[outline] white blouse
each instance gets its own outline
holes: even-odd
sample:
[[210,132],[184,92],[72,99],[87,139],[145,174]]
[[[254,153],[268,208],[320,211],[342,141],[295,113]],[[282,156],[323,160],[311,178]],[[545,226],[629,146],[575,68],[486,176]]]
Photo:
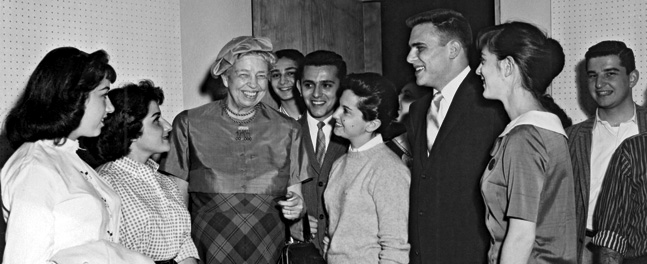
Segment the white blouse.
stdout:
[[121,203],[119,196],[104,182],[100,179],[94,170],[77,156],[76,151],[79,146],[77,141],[67,139],[63,145],[57,146],[52,139],[25,143],[16,151],[6,163],[0,173],[2,191],[3,215],[7,224],[4,263],[43,263],[50,261],[80,260],[97,261],[92,263],[149,263],[153,261],[114,243],[119,240],[119,218]]

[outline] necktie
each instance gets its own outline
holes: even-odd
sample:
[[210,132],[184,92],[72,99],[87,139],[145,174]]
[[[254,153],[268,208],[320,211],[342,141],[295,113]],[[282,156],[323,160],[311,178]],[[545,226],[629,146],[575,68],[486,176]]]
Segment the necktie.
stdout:
[[442,94],[437,91],[434,95],[427,118],[427,140],[428,150],[430,151],[433,145],[437,135],[440,127],[439,112],[440,108],[440,104],[443,98]]
[[316,158],[320,165],[324,164],[323,163],[326,146],[325,138],[324,133],[322,129],[324,127],[325,123],[320,121],[317,125],[318,129],[317,136],[316,148],[315,152]]

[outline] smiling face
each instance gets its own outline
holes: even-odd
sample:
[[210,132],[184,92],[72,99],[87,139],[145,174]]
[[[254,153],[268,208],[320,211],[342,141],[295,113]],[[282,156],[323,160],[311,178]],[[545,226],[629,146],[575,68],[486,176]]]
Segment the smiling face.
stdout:
[[483,94],[484,98],[492,100],[502,100],[506,95],[506,88],[503,81],[503,75],[500,67],[498,58],[493,54],[486,48],[483,48],[481,54],[481,61],[475,73],[482,77],[481,78],[483,82],[484,90]]
[[372,132],[378,128],[373,126],[370,121],[365,121],[362,113],[358,108],[358,103],[361,99],[352,90],[345,90],[339,100],[339,106],[334,112],[333,117],[335,120],[334,131],[335,135],[348,139],[353,147],[354,148],[358,148],[368,141],[372,138]]
[[289,58],[284,57],[280,58],[274,66],[270,73],[270,78],[272,86],[274,91],[281,101],[288,101],[294,99],[293,91],[295,88],[295,80],[296,74],[298,67],[297,63]]
[[608,109],[612,109],[619,106],[633,105],[632,92],[632,88],[636,85],[638,78],[637,70],[627,74],[625,67],[621,66],[619,57],[615,55],[606,56],[591,58],[587,63],[587,72],[588,88],[592,97],[597,103],[599,108]]
[[308,110],[312,117],[320,121],[322,121],[334,113],[337,100],[337,92],[341,83],[337,75],[337,68],[331,65],[317,66],[313,66],[309,65],[304,67],[303,75],[300,86],[302,95]]
[[425,23],[414,26],[411,32],[409,41],[410,51],[407,56],[407,62],[413,65],[415,71],[416,81],[417,85],[442,89],[448,83],[450,59],[450,47],[445,43],[441,43],[441,38],[433,24],[429,23]]
[[148,109],[148,112],[146,116],[142,121],[142,132],[141,136],[132,142],[130,146],[130,152],[128,156],[135,160],[144,162],[154,154],[164,153],[170,150],[169,135],[172,126],[162,117],[158,103],[154,101],[150,101]]
[[70,139],[75,140],[81,137],[95,137],[99,135],[103,126],[103,120],[108,113],[112,113],[114,111],[114,107],[110,101],[109,97],[107,96],[111,82],[104,78],[97,87],[94,88],[88,95],[85,106],[84,114],[81,120],[79,127],[72,131],[68,137]]
[[260,102],[267,92],[269,70],[267,62],[261,56],[255,55],[247,55],[239,58],[223,77],[223,83],[229,90],[227,104],[229,108],[239,113],[246,113],[250,111]]

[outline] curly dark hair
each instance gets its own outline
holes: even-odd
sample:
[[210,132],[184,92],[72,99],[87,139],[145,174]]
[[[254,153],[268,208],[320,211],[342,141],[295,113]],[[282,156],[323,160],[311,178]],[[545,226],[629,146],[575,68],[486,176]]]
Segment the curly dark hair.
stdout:
[[628,74],[632,72],[636,69],[635,62],[635,57],[632,49],[628,48],[624,42],[612,40],[607,40],[598,43],[593,46],[589,48],[585,55],[586,66],[588,67],[588,61],[593,58],[602,57],[611,55],[615,55],[619,57],[620,61],[620,65],[626,68],[626,73]]
[[374,132],[382,134],[390,125],[393,120],[397,117],[398,99],[397,92],[394,84],[384,77],[376,73],[369,72],[365,73],[356,73],[350,74],[341,82],[340,91],[351,90],[359,99],[357,107],[362,112],[363,120],[368,121],[379,119],[381,123],[379,128]]
[[8,139],[12,147],[17,148],[25,142],[33,142],[44,139],[54,139],[56,144],[62,145],[70,134],[79,127],[82,118],[85,112],[85,106],[89,93],[95,89],[104,78],[113,83],[116,79],[116,72],[108,63],[109,57],[105,51],[99,50],[89,54],[73,47],[61,47],[50,51],[40,62],[28,80],[25,90],[7,116],[4,127]]
[[142,134],[142,120],[149,114],[149,106],[151,102],[155,102],[161,105],[164,100],[164,95],[161,88],[154,86],[153,82],[149,80],[142,80],[137,84],[129,83],[110,91],[108,95],[115,109],[113,113],[109,114],[104,121],[104,126],[101,134],[96,139],[89,139],[94,142],[84,142],[93,157],[102,163],[113,161],[130,154],[130,146],[133,140],[139,138]]

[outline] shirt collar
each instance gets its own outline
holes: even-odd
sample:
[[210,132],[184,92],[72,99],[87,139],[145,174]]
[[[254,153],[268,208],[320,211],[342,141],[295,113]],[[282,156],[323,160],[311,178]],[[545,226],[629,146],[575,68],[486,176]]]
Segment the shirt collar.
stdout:
[[[317,125],[319,122],[319,120],[318,120],[311,116],[312,115],[308,112],[305,114],[307,115],[307,119],[308,125],[311,131],[313,131],[314,128],[315,133],[318,129]],[[323,120],[323,121],[328,127],[330,124],[330,122],[332,118],[332,115],[331,115]]]
[[[601,124],[605,123],[609,125],[610,127],[610,125],[607,121],[600,119],[599,112],[599,108],[596,109],[596,110],[594,126],[593,129],[595,129],[599,122]],[[628,120],[621,123],[627,123],[632,122],[636,124],[637,124],[636,113],[636,105],[634,104],[633,116]]]
[[447,101],[445,102],[451,103],[460,85],[472,69],[468,66],[462,70],[459,74],[446,85],[442,89],[440,92],[443,96],[443,98]]
[[55,144],[56,140],[52,139],[42,140],[45,144],[50,146],[59,148],[65,151],[71,152],[75,152],[80,149],[78,140],[73,140],[68,138],[64,138],[60,140],[63,141],[63,145],[59,145]]
[[128,157],[129,156],[125,156],[115,161],[115,164],[118,164],[127,165],[137,169],[146,170],[151,170],[155,172],[158,170],[159,166],[160,165],[151,159],[148,159],[145,164],[143,164]]
[[349,152],[359,152],[367,150],[372,148],[380,144],[381,143],[383,143],[383,137],[380,135],[382,134],[377,134],[377,135],[361,146],[359,148],[355,149],[351,146],[349,148]]
[[556,115],[549,112],[539,111],[534,110],[525,113],[519,116],[510,122],[506,127],[499,137],[502,137],[508,134],[511,130],[517,126],[524,125],[531,125],[555,132],[563,135],[567,137],[560,120]]

